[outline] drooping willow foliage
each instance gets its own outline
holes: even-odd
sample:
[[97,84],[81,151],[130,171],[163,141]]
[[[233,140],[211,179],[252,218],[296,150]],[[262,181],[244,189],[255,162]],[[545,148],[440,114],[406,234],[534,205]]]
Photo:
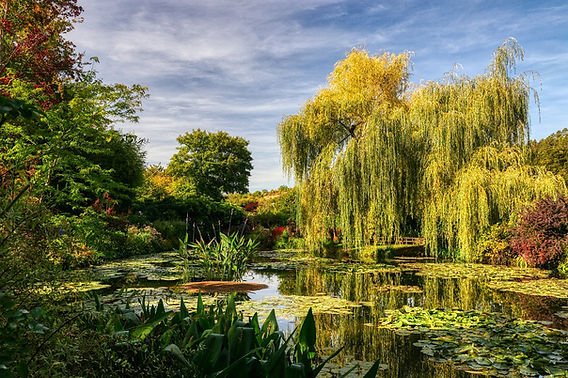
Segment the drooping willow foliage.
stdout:
[[470,261],[477,260],[476,240],[490,225],[509,219],[523,205],[532,200],[550,195],[554,196],[566,190],[561,180],[526,163],[525,156],[529,132],[528,108],[531,89],[525,76],[512,76],[516,60],[523,58],[523,51],[514,40],[508,40],[495,51],[493,61],[485,74],[473,78],[453,75],[440,82],[431,82],[409,89],[409,54],[370,56],[365,51],[354,50],[342,61],[338,63],[329,78],[329,85],[306,103],[300,113],[284,118],[278,129],[284,168],[289,174],[293,174],[300,189],[300,223],[305,233],[308,246],[317,249],[333,230],[340,230],[344,245],[355,247],[392,239],[402,234],[420,233],[426,238],[427,248],[434,255],[448,250],[457,257]]

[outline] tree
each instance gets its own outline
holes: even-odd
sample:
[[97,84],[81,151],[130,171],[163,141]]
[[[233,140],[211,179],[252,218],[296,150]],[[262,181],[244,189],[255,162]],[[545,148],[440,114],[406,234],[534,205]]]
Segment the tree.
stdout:
[[532,149],[533,164],[542,166],[551,172],[564,178],[565,182],[568,183],[568,128],[565,128],[537,142],[533,142],[531,145]]
[[178,192],[184,188],[190,192],[193,190],[198,194],[206,195],[214,199],[221,199],[224,193],[242,193],[248,191],[248,182],[252,165],[252,158],[247,146],[249,142],[240,137],[234,137],[225,132],[209,132],[198,129],[182,135],[176,138],[181,145],[177,148],[178,152],[172,156],[167,171],[178,180]]
[[81,55],[76,53],[74,44],[64,38],[64,34],[72,30],[74,22],[79,22],[83,9],[77,4],[77,0],[0,0],[0,79],[5,85],[15,78],[28,82],[47,95],[42,105],[44,109],[61,100],[61,85],[65,80],[79,77],[81,73]]
[[480,235],[493,224],[508,219],[526,203],[547,196],[555,196],[567,189],[558,178],[527,166],[525,153],[528,133],[528,107],[530,88],[525,76],[511,77],[516,60],[523,58],[523,50],[511,38],[498,48],[486,73],[474,78],[450,74],[444,82],[429,82],[409,89],[408,78],[409,54],[369,56],[367,52],[355,50],[336,66],[329,78],[329,85],[308,102],[299,113],[285,118],[280,124],[278,130],[284,169],[295,176],[300,192],[300,222],[309,247],[318,248],[329,235],[329,229],[341,229],[344,245],[356,247],[405,234],[421,232],[425,238],[428,252],[437,256],[448,250],[454,257],[470,261],[478,260],[477,241]]
[[[141,149],[142,140],[130,135],[124,135],[113,129],[113,123],[124,120],[135,121],[146,89],[140,86],[106,85],[96,78],[94,72],[85,73],[81,81],[66,83],[64,100],[44,111],[41,121],[33,124],[25,120],[15,120],[4,124],[0,131],[0,164],[8,171],[6,177],[13,176],[10,172],[29,172],[34,175],[35,186],[42,193],[37,196],[64,211],[80,212],[106,193],[118,201],[119,206],[127,207],[133,198],[135,187],[142,184],[144,155]],[[15,97],[33,103],[34,87],[27,82],[14,79],[9,86],[0,87]]]

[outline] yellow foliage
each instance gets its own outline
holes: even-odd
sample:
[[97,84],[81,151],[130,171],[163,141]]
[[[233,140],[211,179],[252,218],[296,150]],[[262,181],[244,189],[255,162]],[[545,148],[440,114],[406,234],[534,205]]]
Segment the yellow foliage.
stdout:
[[525,159],[529,131],[528,104],[531,90],[525,76],[510,77],[516,60],[522,57],[522,50],[514,40],[508,40],[498,48],[486,74],[473,78],[453,76],[442,82],[429,82],[409,90],[408,78],[409,54],[372,56],[361,50],[352,50],[345,59],[336,65],[328,80],[328,85],[307,102],[299,113],[285,118],[278,127],[284,170],[295,176],[299,189],[301,208],[300,221],[309,247],[316,248],[329,236],[329,229],[340,229],[346,246],[359,246],[372,243],[380,238],[391,238],[420,229],[431,253],[438,254],[442,248],[457,252],[457,257],[472,261],[477,259],[476,245],[479,234],[492,224],[510,218],[526,202],[549,195],[555,195],[566,190],[562,182],[545,172],[527,166]]

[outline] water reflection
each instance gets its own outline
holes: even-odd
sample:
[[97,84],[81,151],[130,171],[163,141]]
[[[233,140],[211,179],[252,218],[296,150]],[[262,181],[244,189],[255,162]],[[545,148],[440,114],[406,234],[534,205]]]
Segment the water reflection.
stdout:
[[[276,272],[267,277],[265,272],[255,272],[253,277],[257,282],[270,283],[270,294],[313,296],[328,295],[363,304],[363,306],[354,308],[352,315],[321,314],[316,315],[319,349],[328,355],[344,345],[344,351],[334,359],[334,365],[342,366],[351,364],[355,361],[373,361],[378,359],[388,367],[380,373],[384,377],[459,377],[470,376],[466,371],[458,371],[445,364],[433,362],[420,353],[419,348],[413,346],[419,335],[401,335],[376,326],[387,311],[407,306],[418,306],[426,308],[450,308],[491,312],[501,312],[516,318],[547,321],[557,328],[568,329],[567,320],[555,315],[568,301],[490,290],[485,279],[469,278],[420,277],[413,271],[386,269],[369,272],[355,272],[330,270],[319,265],[300,267],[294,271]],[[260,292],[251,296],[253,300],[264,297],[268,294]]]
[[[381,377],[461,377],[469,375],[445,365],[433,362],[420,353],[420,349],[411,345],[418,339],[419,335],[401,335],[377,326],[388,311],[398,309],[404,306],[431,308],[452,308],[490,312],[500,312],[516,318],[546,321],[556,328],[568,329],[568,320],[557,315],[561,311],[566,312],[567,300],[491,290],[486,277],[442,278],[429,275],[420,276],[417,269],[409,269],[393,266],[385,266],[362,270],[354,269],[352,264],[331,263],[305,264],[287,264],[285,260],[273,265],[268,260],[262,270],[252,270],[244,277],[245,281],[267,284],[268,288],[239,296],[243,300],[257,302],[268,301],[267,307],[271,308],[270,298],[286,296],[329,296],[357,303],[362,306],[349,308],[350,315],[321,312],[316,316],[319,349],[328,354],[345,345],[343,352],[333,359],[335,372],[342,366],[348,366],[356,361],[374,361],[378,358],[385,367],[381,373]],[[161,256],[152,260],[135,259],[111,265],[99,272],[112,287],[109,291],[122,287],[135,288],[151,288],[165,292],[177,284],[179,269]],[[285,330],[291,330],[297,325],[307,310],[305,306],[294,311],[294,319],[282,317],[278,325]],[[188,294],[183,294],[187,303],[193,300]]]

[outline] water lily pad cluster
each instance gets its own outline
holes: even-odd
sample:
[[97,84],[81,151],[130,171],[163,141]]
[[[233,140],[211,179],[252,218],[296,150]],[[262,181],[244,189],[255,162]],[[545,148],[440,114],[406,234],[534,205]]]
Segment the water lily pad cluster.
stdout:
[[425,290],[417,286],[405,285],[382,285],[376,287],[376,291],[379,292],[388,292],[393,291],[403,293],[413,293],[418,294],[416,293],[421,293]]
[[478,311],[444,310],[405,307],[399,310],[392,311],[385,320],[381,322],[380,327],[388,328],[398,332],[420,334],[420,340],[414,344],[423,353],[436,362],[453,364],[457,369],[503,377],[518,376],[568,376],[568,332],[548,328],[541,324],[535,322],[512,319],[498,313],[483,313]]
[[550,276],[550,271],[533,268],[525,268],[465,263],[424,263],[405,263],[400,266],[405,270],[415,270],[418,276],[444,278],[472,278],[489,280],[510,281],[514,281],[536,279],[544,279]]
[[379,264],[375,263],[371,264],[359,261],[345,261],[341,260],[294,253],[271,252],[263,255],[263,259],[252,264],[252,267],[256,270],[296,270],[307,266],[320,268],[323,272],[333,272],[370,273],[380,271],[385,271],[400,272],[401,270],[393,265],[385,264]]
[[121,279],[131,282],[144,280],[153,281],[176,281],[182,278],[182,268],[175,254],[169,253],[162,253],[157,255],[143,256],[109,262],[93,268],[89,270],[82,271],[83,274],[88,275],[98,280],[107,281]]
[[519,282],[503,281],[490,283],[490,287],[502,291],[507,291],[530,295],[542,296],[563,299],[568,299],[568,279],[561,279],[549,278],[551,279],[529,280]]
[[255,312],[262,318],[268,315],[273,308],[278,314],[279,318],[289,320],[294,320],[303,317],[308,309],[312,309],[313,314],[326,314],[349,315],[353,314],[353,309],[363,305],[339,298],[325,295],[314,296],[282,295],[280,296],[272,296],[266,297],[259,301],[245,301],[237,304],[238,310],[243,312],[244,316],[252,316]]

